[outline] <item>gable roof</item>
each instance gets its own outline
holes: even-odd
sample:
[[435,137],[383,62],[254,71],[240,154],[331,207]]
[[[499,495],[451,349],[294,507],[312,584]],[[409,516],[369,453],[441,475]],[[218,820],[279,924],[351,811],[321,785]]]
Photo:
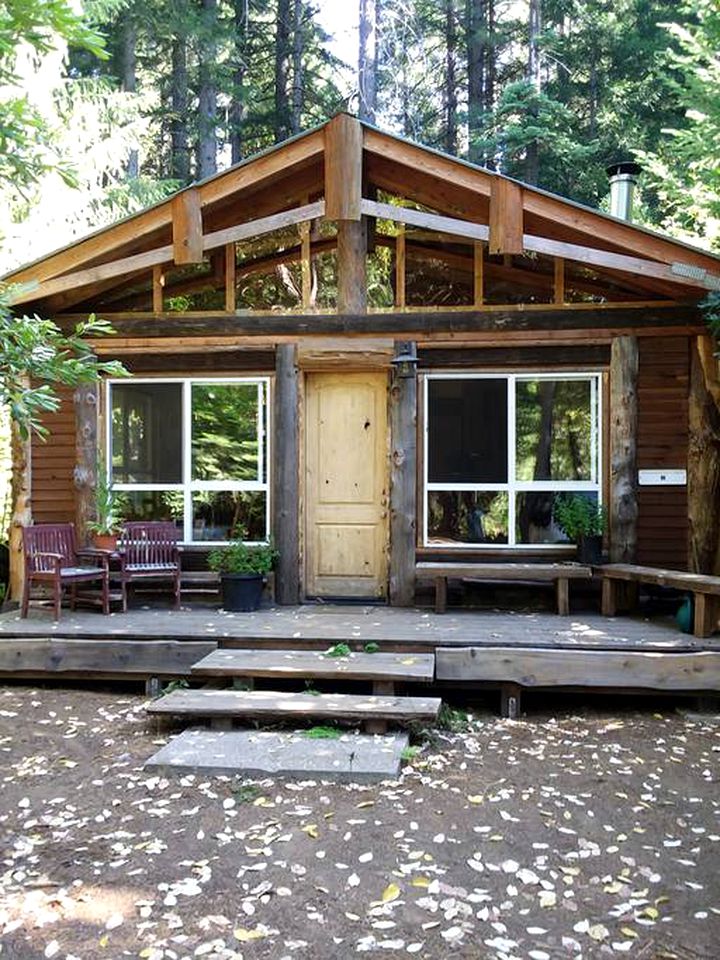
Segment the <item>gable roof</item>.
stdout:
[[[699,298],[708,289],[720,289],[720,258],[683,242],[413,142],[382,131],[343,113],[328,122],[249,158],[142,211],[106,227],[15,270],[2,278],[5,283],[31,285],[16,292],[15,302],[58,313],[127,284],[160,264],[196,263],[199,255],[234,239],[323,215],[356,219],[372,207],[367,188],[384,191],[461,222],[459,237],[489,237],[512,253],[532,250],[591,265],[636,293],[674,299]],[[194,230],[195,256],[182,248],[191,243]],[[411,216],[392,208],[400,219]],[[471,229],[480,224],[486,233]]]

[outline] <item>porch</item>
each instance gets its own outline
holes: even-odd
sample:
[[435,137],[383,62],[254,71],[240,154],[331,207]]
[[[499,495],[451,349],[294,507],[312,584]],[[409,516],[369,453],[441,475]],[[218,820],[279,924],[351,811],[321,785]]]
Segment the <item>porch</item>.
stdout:
[[0,679],[20,678],[115,679],[144,681],[189,677],[191,666],[217,648],[321,650],[342,642],[357,652],[374,642],[384,652],[435,653],[435,685],[448,691],[454,688],[501,689],[505,699],[512,690],[517,697],[522,690],[594,690],[711,694],[720,691],[720,636],[700,639],[680,632],[670,616],[608,618],[593,612],[577,611],[567,618],[540,611],[455,610],[441,617],[425,609],[361,605],[342,606],[329,604],[283,608],[267,607],[250,614],[235,614],[199,607],[178,612],[147,607],[105,617],[93,611],[64,612],[61,622],[53,623],[48,612],[36,608],[24,622],[15,611],[0,615]]

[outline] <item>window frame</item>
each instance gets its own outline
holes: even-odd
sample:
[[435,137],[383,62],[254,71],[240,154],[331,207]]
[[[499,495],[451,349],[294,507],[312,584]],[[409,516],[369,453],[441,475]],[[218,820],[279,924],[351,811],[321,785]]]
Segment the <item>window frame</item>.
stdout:
[[[603,501],[603,372],[597,370],[511,371],[503,370],[476,372],[458,371],[427,372],[423,374],[422,393],[422,494],[422,548],[440,551],[451,550],[492,552],[513,550],[530,551],[566,551],[572,543],[528,543],[517,540],[517,523],[516,495],[525,492],[585,492],[596,493],[599,506]],[[429,385],[432,380],[474,380],[478,379],[506,380],[507,394],[507,424],[508,464],[507,481],[503,483],[434,483],[429,481]],[[518,481],[516,475],[517,446],[516,387],[517,382],[538,380],[587,381],[591,384],[591,428],[590,444],[592,464],[590,480],[561,481],[555,480]],[[504,492],[508,494],[508,543],[480,544],[468,541],[442,542],[431,541],[428,536],[429,494],[436,491],[461,492]]]
[[[229,540],[193,540],[193,521],[192,500],[193,494],[202,491],[231,492],[265,492],[265,539],[261,541],[246,541],[252,544],[268,543],[270,539],[271,509],[271,431],[272,377],[265,375],[237,376],[218,375],[199,377],[149,377],[109,378],[106,382],[106,407],[105,456],[106,474],[112,489],[121,492],[182,492],[183,498],[182,545],[209,549],[229,543]],[[116,483],[113,479],[112,450],[113,444],[112,415],[113,408],[112,391],[113,385],[124,386],[144,384],[175,383],[181,385],[181,418],[182,422],[181,447],[182,480],[178,483]],[[227,385],[257,385],[259,401],[264,395],[264,404],[258,402],[257,422],[258,452],[258,480],[192,480],[192,386]]]

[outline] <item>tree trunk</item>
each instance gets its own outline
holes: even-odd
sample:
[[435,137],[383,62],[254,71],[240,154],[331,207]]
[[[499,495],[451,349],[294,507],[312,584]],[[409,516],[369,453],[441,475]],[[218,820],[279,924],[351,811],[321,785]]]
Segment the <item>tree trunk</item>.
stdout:
[[[542,87],[539,39],[541,28],[541,0],[530,0],[529,7],[528,56],[528,74],[527,79],[537,96],[541,93]],[[526,153],[524,180],[530,184],[537,184],[539,175],[539,145],[536,139],[527,144]],[[530,122],[537,122],[537,107],[532,107],[530,111]]]
[[290,134],[291,126],[291,110],[289,90],[289,83],[291,59],[292,52],[290,38],[291,0],[278,0],[275,41],[274,99],[275,103],[274,134],[276,143],[287,139]]
[[377,33],[379,0],[360,0],[359,37],[359,58],[358,67],[359,89],[359,118],[375,124],[377,104]]
[[172,41],[171,66],[171,177],[186,185],[190,180],[190,156],[188,140],[188,86],[187,63],[187,37],[182,33],[176,32]]
[[457,104],[456,53],[457,41],[454,0],[445,0],[446,79],[445,102],[445,151],[454,156],[457,152]]
[[713,355],[713,340],[708,336],[700,336],[691,345],[691,367],[689,409],[688,508],[690,528],[689,539],[689,569],[694,573],[720,575],[720,373],[717,360]]
[[[137,27],[133,10],[129,9],[119,20],[120,30],[119,65],[119,75],[122,91],[135,94],[137,86],[136,63]],[[128,152],[126,168],[126,175],[127,179],[137,178],[139,173],[139,157],[137,149],[133,149]]]
[[485,51],[483,106],[486,115],[490,115],[495,108],[495,87],[497,70],[496,57],[496,49],[494,37],[495,25],[495,0],[485,0],[486,10],[486,27],[484,47]]
[[246,113],[244,84],[245,80],[249,10],[249,0],[233,0],[234,47],[232,69],[232,93],[228,116],[229,124],[229,140],[231,152],[231,161],[234,165],[243,158],[243,129]]
[[293,59],[292,94],[292,108],[291,127],[293,135],[299,133],[302,128],[303,94],[303,64],[305,35],[303,19],[304,9],[303,0],[294,0],[293,17]]
[[22,528],[32,523],[31,503],[30,499],[31,489],[31,438],[23,439],[15,422],[11,422],[11,437],[12,465],[11,492],[12,514],[9,532],[9,555],[10,571],[9,594],[11,600],[21,601],[24,580],[24,558],[22,546]]
[[[390,601],[393,606],[413,606],[415,590],[416,508],[417,451],[416,446],[417,377],[400,377],[393,371],[389,400],[391,447],[390,524],[390,578],[389,583]],[[403,341],[394,343],[396,355],[403,352],[416,353],[416,343]]]
[[[76,534],[78,543],[83,546],[87,545],[89,536],[88,523],[96,520],[96,494],[99,440],[98,439],[98,411],[99,389],[97,384],[82,385],[76,389],[74,395],[76,426],[76,460],[73,477],[76,494]],[[108,473],[112,466],[107,465]]]
[[637,435],[638,413],[637,383],[639,360],[637,337],[620,336],[613,339],[611,349],[610,388],[610,468],[611,472],[609,516],[610,536],[610,558],[613,563],[635,563],[637,544]]
[[197,148],[198,168],[198,176],[201,180],[217,172],[217,88],[215,78],[215,66],[217,55],[217,0],[202,0],[202,23],[199,48],[198,144]]
[[484,102],[486,47],[484,40],[485,14],[485,0],[466,0],[466,39],[468,84],[467,88],[468,104],[468,130],[469,146],[468,155],[471,162],[482,163],[484,158],[479,143]]

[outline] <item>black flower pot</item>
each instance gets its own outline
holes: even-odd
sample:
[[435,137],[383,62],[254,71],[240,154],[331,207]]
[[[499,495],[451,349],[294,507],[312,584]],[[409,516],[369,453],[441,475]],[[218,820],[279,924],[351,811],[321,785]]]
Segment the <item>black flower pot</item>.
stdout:
[[602,544],[603,540],[602,535],[581,535],[578,540],[577,549],[577,560],[581,563],[588,565],[599,565],[602,561]]
[[263,589],[264,577],[260,574],[250,574],[222,573],[221,578],[221,585],[223,608],[228,611],[237,612],[249,612],[257,610],[260,605]]

